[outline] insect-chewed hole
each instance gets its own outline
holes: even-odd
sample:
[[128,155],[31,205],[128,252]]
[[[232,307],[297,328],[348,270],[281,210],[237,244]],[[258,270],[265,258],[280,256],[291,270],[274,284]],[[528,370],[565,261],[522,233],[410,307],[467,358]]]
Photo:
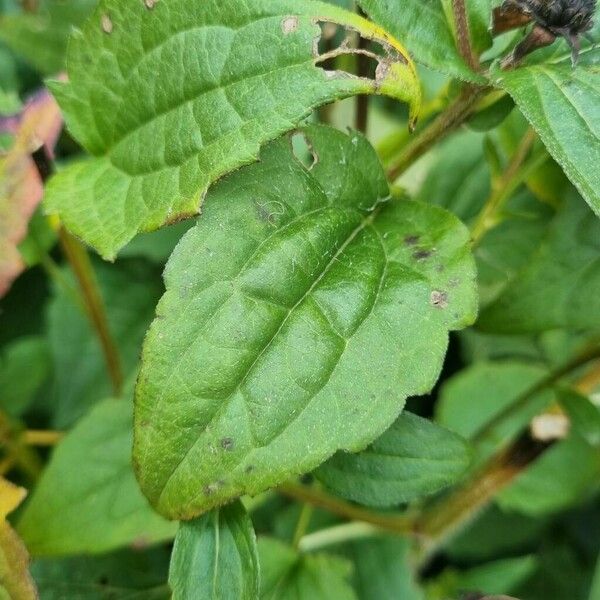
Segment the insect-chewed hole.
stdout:
[[297,130],[291,137],[292,150],[295,157],[307,170],[311,170],[318,161],[318,156],[309,140],[303,132]]
[[[359,76],[364,77],[375,78],[377,67],[385,56],[389,56],[389,52],[378,42],[362,38],[358,32],[342,25],[326,21],[317,21],[322,33],[315,41],[314,53],[315,63],[325,71],[336,71],[341,70],[354,73]],[[354,58],[356,63],[348,62]]]

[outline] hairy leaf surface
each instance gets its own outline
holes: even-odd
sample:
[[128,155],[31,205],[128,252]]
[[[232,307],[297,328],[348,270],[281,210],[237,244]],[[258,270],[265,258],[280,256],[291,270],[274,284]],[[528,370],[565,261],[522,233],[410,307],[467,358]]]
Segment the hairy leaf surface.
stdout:
[[496,83],[508,91],[520,109],[539,135],[551,155],[561,166],[596,214],[600,217],[600,171],[597,166],[600,162],[600,111],[598,107],[598,95],[600,91],[600,71],[598,64],[600,53],[593,52],[588,56],[584,57],[576,68],[564,63],[553,64],[549,63],[536,64],[507,71],[496,72]]
[[[94,158],[74,164],[54,178],[48,189],[46,208],[59,214],[67,226],[109,258],[137,233],[198,213],[202,198],[210,184],[228,172],[257,159],[260,146],[294,127],[316,107],[335,99],[361,93],[380,93],[410,102],[414,118],[420,101],[420,89],[412,62],[400,44],[370,22],[334,6],[308,0],[205,0],[197,3],[186,0],[153,1],[103,0],[82,31],[72,37],[68,54],[69,83],[52,86],[73,134]],[[322,22],[335,22],[378,42],[385,49],[374,79],[360,78],[341,71],[323,71],[317,43]]]
[[427,420],[405,411],[388,430],[363,451],[357,454],[337,453],[314,473],[323,483],[338,495],[369,506],[390,507],[434,493],[454,482],[468,467],[470,456],[468,445],[461,437]]
[[224,600],[228,598],[243,600],[255,600],[259,593],[259,568],[255,534],[251,522],[242,504],[237,502],[215,510],[194,520],[181,523],[174,544],[169,575],[169,583],[173,592],[173,600],[191,600],[195,598],[202,598],[208,600]]
[[309,171],[293,154],[287,138],[265,148],[261,162],[231,176],[212,191],[199,224],[185,235],[172,256],[165,272],[166,293],[158,305],[157,316],[146,339],[136,395],[135,459],[141,486],[159,511],[171,517],[189,518],[243,493],[256,493],[299,473],[310,471],[339,449],[359,451],[380,434],[397,418],[407,396],[427,392],[438,376],[447,345],[448,332],[473,321],[476,309],[473,261],[466,228],[445,210],[409,201],[388,201],[387,183],[375,153],[364,138],[320,126],[303,131],[317,161]]

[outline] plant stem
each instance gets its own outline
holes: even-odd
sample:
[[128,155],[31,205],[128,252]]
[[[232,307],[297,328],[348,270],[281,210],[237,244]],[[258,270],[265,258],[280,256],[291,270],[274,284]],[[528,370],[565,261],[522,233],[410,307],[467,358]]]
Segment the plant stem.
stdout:
[[496,226],[499,222],[499,213],[506,202],[518,187],[527,177],[533,169],[538,167],[541,163],[547,159],[547,154],[543,152],[533,158],[526,164],[526,160],[537,138],[536,134],[532,129],[528,129],[516,150],[507,168],[501,176],[492,182],[492,191],[490,196],[476,219],[472,229],[472,238],[474,247],[479,244],[487,232]]
[[404,516],[389,515],[373,512],[344,501],[319,490],[298,484],[288,483],[279,487],[277,491],[287,496],[326,510],[343,517],[354,520],[362,521],[399,534],[408,534],[412,533],[411,520]]
[[365,522],[350,522],[330,527],[302,537],[298,545],[298,549],[302,552],[311,552],[329,546],[345,542],[351,540],[387,534],[385,530],[381,528]]
[[389,180],[394,181],[403,173],[419,158],[438,142],[446,137],[466,121],[481,98],[491,89],[484,86],[477,86],[469,84],[465,86],[459,97],[442,112],[426,127],[409,142],[395,160],[391,161],[387,172]]
[[119,396],[122,390],[123,378],[119,354],[117,347],[110,332],[104,306],[89,256],[82,244],[62,227],[59,231],[59,239],[64,253],[76,277],[84,302],[87,314],[95,330],[99,340],[112,384],[114,395]]
[[23,442],[28,445],[39,446],[55,446],[64,437],[64,433],[59,431],[45,430],[28,430],[23,433],[21,438]]
[[301,509],[297,524],[294,533],[292,541],[292,547],[298,549],[300,541],[304,536],[309,525],[313,512],[313,506],[305,502],[301,507]]
[[[368,122],[369,96],[362,94],[358,94],[355,99],[356,114],[355,115],[355,128],[363,134],[367,132]],[[369,63],[369,59],[366,55],[359,53],[356,58],[357,62],[357,76],[364,77],[368,76]],[[368,48],[369,41],[359,36],[358,41],[358,48],[364,50]],[[359,16],[366,17],[365,13],[359,8],[356,9]]]
[[[78,283],[85,309],[98,337],[112,384],[114,395],[119,396],[122,389],[123,379],[121,365],[117,347],[111,335],[104,305],[90,259],[84,246],[65,229],[61,226],[58,231],[59,241],[64,254],[70,264]],[[43,183],[53,174],[54,166],[43,146],[31,154],[31,156]]]
[[456,31],[457,43],[458,49],[462,57],[470,68],[474,71],[479,71],[479,61],[472,48],[469,24],[465,0],[452,0],[452,8]]
[[473,436],[472,441],[475,445],[481,445],[491,436],[495,430],[527,406],[531,399],[541,391],[552,385],[565,376],[588,363],[594,360],[600,359],[600,346],[595,346],[583,352],[578,356],[557,369],[532,386],[522,394],[511,404],[506,407],[496,415],[493,419],[489,421]]

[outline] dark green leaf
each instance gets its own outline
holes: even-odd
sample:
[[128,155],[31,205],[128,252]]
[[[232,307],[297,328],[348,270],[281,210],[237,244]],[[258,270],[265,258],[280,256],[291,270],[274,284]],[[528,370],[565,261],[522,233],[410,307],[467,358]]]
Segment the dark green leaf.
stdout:
[[261,600],[285,600],[289,599],[300,600],[356,600],[355,594],[347,580],[351,572],[351,564],[340,558],[324,554],[299,554],[294,550],[281,542],[272,539],[260,538],[258,544],[261,568]]
[[[112,388],[97,334],[73,293],[57,286],[55,297],[48,307],[48,335],[54,362],[55,383],[52,398],[51,408],[54,412],[53,423],[55,427],[62,428],[70,426],[96,402],[111,395]],[[111,333],[116,342],[124,374],[129,377],[135,370],[139,360],[141,345],[145,331],[152,318],[155,306],[162,290],[159,269],[141,261],[129,260],[110,266],[94,260],[95,270]],[[77,285],[68,271],[64,271],[65,277],[70,284],[73,292],[77,293]]]
[[166,521],[153,512],[137,486],[131,465],[132,409],[129,400],[105,400],[99,404],[60,442],[25,508],[18,524],[18,530],[33,555],[53,555],[102,552],[128,544],[143,545],[170,538],[175,534],[176,525]]
[[453,483],[463,474],[470,462],[470,452],[467,443],[459,436],[423,418],[404,412],[387,431],[363,451],[357,454],[337,453],[314,473],[325,485],[338,495],[369,506],[388,507],[411,501],[436,492]]
[[484,330],[499,333],[524,333],[537,332],[558,328],[598,328],[600,314],[600,224],[591,211],[576,197],[570,197],[556,217],[535,252],[511,280],[497,299],[482,312],[477,325]]
[[598,95],[600,91],[600,71],[598,67],[599,52],[591,52],[575,69],[565,62],[556,64],[545,63],[526,66],[509,71],[495,71],[496,83],[510,93],[518,106],[540,136],[555,160],[559,163],[597,215],[600,215],[600,171],[597,166],[600,162],[600,112],[598,108]]
[[600,447],[600,408],[585,396],[569,389],[564,389],[559,391],[559,402],[569,417],[571,425],[571,429],[586,440],[591,446]]
[[0,357],[0,407],[8,414],[13,417],[22,415],[34,399],[36,393],[47,379],[50,371],[50,355],[47,342],[41,337],[34,336],[20,338],[5,347]]
[[[178,1],[104,0],[69,45],[68,60],[69,82],[52,85],[72,133],[94,158],[69,166],[50,181],[46,196],[46,209],[58,213],[65,224],[109,259],[139,231],[147,231],[197,213],[208,186],[231,170],[258,159],[259,146],[294,128],[313,108],[340,98],[362,93],[381,93],[410,103],[414,118],[420,102],[420,90],[414,66],[401,46],[368,21],[332,5],[308,0],[254,0],[246,4],[237,0]],[[382,44],[387,54],[373,80],[339,71],[324,71],[319,60],[317,40],[322,22],[338,23]]]
[[252,524],[243,506],[237,501],[232,504],[216,509],[194,520],[181,522],[174,544],[169,573],[169,583],[173,592],[173,600],[194,600],[198,598],[209,600],[256,600],[259,593],[259,567],[256,540]]
[[170,260],[165,273],[167,292],[158,305],[157,317],[146,339],[136,397],[136,456],[141,487],[161,513],[186,519],[244,493],[255,494],[296,474],[312,470],[337,450],[359,451],[390,426],[400,412],[407,396],[429,391],[439,374],[449,333],[473,321],[476,309],[473,260],[469,252],[468,233],[456,218],[441,209],[409,201],[382,201],[388,194],[387,183],[371,146],[359,135],[348,136],[321,125],[304,131],[318,160],[309,171],[293,156],[288,139],[278,141],[265,150],[261,162],[231,176],[215,188],[196,227],[186,234]]

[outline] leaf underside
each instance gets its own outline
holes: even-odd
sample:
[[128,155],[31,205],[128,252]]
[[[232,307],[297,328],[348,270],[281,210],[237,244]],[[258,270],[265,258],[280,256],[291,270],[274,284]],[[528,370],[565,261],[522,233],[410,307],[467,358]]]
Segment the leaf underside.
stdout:
[[[411,102],[415,111],[421,97],[414,67],[402,47],[379,29],[351,13],[321,2],[286,0],[219,0],[154,2],[103,0],[81,31],[72,35],[67,61],[70,82],[51,84],[73,135],[94,157],[69,166],[50,181],[45,201],[47,211],[59,214],[65,225],[109,259],[139,231],[150,230],[198,213],[203,196],[209,185],[227,173],[258,158],[260,146],[295,127],[316,106],[359,93],[381,93]],[[380,42],[385,50],[375,79],[360,78],[341,71],[327,72],[320,67],[317,43],[321,33],[319,22],[334,21]]]
[[172,518],[188,519],[243,493],[255,494],[296,474],[312,470],[337,450],[359,451],[379,435],[397,418],[407,396],[428,392],[438,376],[447,345],[448,332],[473,322],[476,312],[475,271],[466,228],[444,209],[409,201],[388,201],[388,185],[375,153],[364,138],[317,126],[303,130],[316,162],[309,170],[294,156],[288,139],[278,140],[264,150],[261,162],[230,176],[211,191],[202,219],[182,238],[165,271],[166,293],[158,305],[156,318],[146,338],[136,396],[134,459],[142,488],[158,511]]

